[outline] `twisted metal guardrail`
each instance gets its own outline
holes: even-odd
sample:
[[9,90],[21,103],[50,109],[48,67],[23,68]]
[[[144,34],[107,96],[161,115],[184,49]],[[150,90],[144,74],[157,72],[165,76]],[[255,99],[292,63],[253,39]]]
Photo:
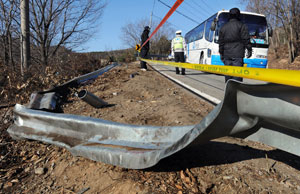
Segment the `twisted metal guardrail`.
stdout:
[[189,145],[196,146],[216,138],[227,136],[231,136],[243,138],[247,138],[265,143],[286,151],[300,156],[300,140],[300,87],[295,87],[275,84],[253,85],[249,85],[233,81],[229,81],[226,86],[224,100],[211,112],[195,126],[167,126],[163,127],[147,126],[129,125],[88,117],[55,113],[38,110],[29,109],[22,105],[17,104],[14,109],[15,120],[13,125],[9,127],[8,131],[11,136],[17,139],[22,138],[37,140],[67,148],[72,154],[126,168],[139,169],[147,168],[157,164],[160,160],[173,154],[183,149]]

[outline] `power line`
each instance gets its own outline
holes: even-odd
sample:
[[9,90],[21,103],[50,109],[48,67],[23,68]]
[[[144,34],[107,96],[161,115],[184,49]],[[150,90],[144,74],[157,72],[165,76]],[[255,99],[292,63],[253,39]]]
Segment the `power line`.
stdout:
[[155,0],[153,1],[153,5],[152,12],[153,12],[155,5]]
[[203,0],[201,0],[208,8],[215,12],[217,12],[212,8]]
[[[187,2],[189,1],[185,1],[184,0],[183,5],[186,5],[190,8],[186,8],[182,6],[181,8],[186,10],[186,11],[191,13],[189,14],[193,14],[190,12],[193,11],[195,17],[203,19],[203,15],[201,16],[197,15],[199,14],[199,10],[196,9],[194,5],[193,7],[190,3]],[[195,14],[196,13],[198,14]]]
[[200,11],[205,11],[207,15],[208,14],[210,17],[211,13],[209,12],[204,8],[196,2],[194,0],[190,0],[202,10]]
[[203,5],[198,4],[196,1],[192,0],[191,0],[195,5],[201,9],[201,11],[203,11],[208,15],[210,16],[212,14],[206,10],[206,9],[201,6]]
[[[176,10],[175,10],[177,13],[181,15],[194,22],[197,24],[201,24],[200,23],[191,18],[180,12]],[[171,6],[168,5],[160,0],[158,0],[159,2],[171,9]]]
[[[176,25],[167,21],[166,22],[166,23],[171,25],[179,29],[179,28],[181,28]],[[160,20],[162,20],[162,18],[153,14],[153,16]]]

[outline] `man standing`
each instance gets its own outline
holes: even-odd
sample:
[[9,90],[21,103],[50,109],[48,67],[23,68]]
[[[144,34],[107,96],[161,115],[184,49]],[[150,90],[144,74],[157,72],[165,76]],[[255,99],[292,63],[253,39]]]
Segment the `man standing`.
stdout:
[[[141,36],[141,45],[143,45],[149,37],[150,28],[149,26],[145,26],[144,30]],[[143,58],[147,58],[149,49],[149,41],[141,48],[140,57]],[[144,72],[145,70],[146,72],[147,68],[146,62],[142,61],[140,62],[141,66],[141,68]]]
[[[179,30],[177,31],[176,32],[176,37],[173,39],[171,44],[172,56],[174,56],[175,60],[175,62],[185,62],[186,46],[185,40],[184,39],[181,34],[181,31]],[[185,75],[185,68],[182,68],[181,74],[184,75]],[[180,74],[179,69],[180,68],[176,67],[176,74]]]
[[[250,41],[250,38],[247,26],[240,21],[240,10],[237,8],[232,8],[229,12],[229,21],[225,25],[221,27],[219,34],[219,52],[222,60],[225,65],[234,66],[238,66],[243,67],[243,59],[245,56],[245,49],[247,49],[247,58],[250,58],[252,54],[252,49]],[[225,76],[225,83],[230,79],[238,80],[242,82],[244,78],[229,76]]]

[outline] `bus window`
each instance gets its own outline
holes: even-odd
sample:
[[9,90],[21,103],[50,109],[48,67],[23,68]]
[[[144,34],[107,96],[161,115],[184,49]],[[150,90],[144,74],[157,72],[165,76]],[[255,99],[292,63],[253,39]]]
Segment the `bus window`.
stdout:
[[[265,17],[253,15],[243,14],[241,14],[240,18],[242,23],[246,24],[248,28],[249,34],[251,39],[251,43],[255,44],[259,44],[268,45],[267,32],[267,23]],[[217,39],[219,29],[226,23],[228,22],[229,18],[229,13],[221,13],[218,18],[218,23],[216,31],[216,36],[215,40],[217,43],[218,37]]]
[[[198,63],[202,64],[204,63],[214,65],[224,65],[220,57],[218,44],[219,36],[219,31],[222,26],[229,21],[229,15],[228,11],[220,11],[214,15],[210,17],[199,25],[187,33],[185,37],[188,44],[188,50],[187,57],[186,61],[190,63]],[[253,54],[251,58],[245,58],[244,61],[247,65],[249,67],[266,68],[267,64],[268,44],[269,31],[268,30],[265,16],[254,13],[246,12],[241,13],[241,22],[247,25],[252,44]],[[215,19],[216,23],[214,31],[211,31],[211,25]],[[204,50],[205,54],[201,55]]]
[[203,38],[204,30],[205,22],[204,22],[198,26],[191,31],[186,34],[185,38],[187,43],[189,43]]
[[199,25],[197,31],[196,29],[197,35],[197,40],[202,39],[203,38],[204,28],[205,24],[204,26],[205,23],[203,23]]
[[214,31],[211,31],[210,26],[211,28],[211,25],[214,20],[216,16],[217,15],[215,15],[211,17],[207,20],[205,28],[205,36],[206,40],[210,41],[211,43],[213,40],[213,35]]

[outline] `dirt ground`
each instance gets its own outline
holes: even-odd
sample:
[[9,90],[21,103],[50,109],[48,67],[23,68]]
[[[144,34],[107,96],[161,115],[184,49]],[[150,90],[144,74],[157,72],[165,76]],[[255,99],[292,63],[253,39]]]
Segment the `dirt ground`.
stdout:
[[[9,138],[6,129],[12,122],[12,108],[2,108],[0,111],[1,121],[0,158],[0,193],[40,193],[81,194],[106,193],[133,194],[168,193],[172,194],[197,193],[300,193],[300,158],[293,155],[259,143],[235,138],[227,137],[217,139],[201,146],[184,149],[178,153],[164,159],[152,168],[140,170],[126,169],[99,162],[95,162],[81,157],[74,157],[65,149],[35,141],[15,141]],[[94,83],[85,86],[79,89],[86,89],[112,105],[106,108],[96,109],[74,96],[69,97],[71,102],[63,106],[64,113],[79,114],[123,123],[143,125],[169,126],[180,125],[189,125],[199,123],[214,107],[185,90],[179,87],[152,69],[145,72],[140,70],[137,62],[125,64],[115,68],[96,79]]]

